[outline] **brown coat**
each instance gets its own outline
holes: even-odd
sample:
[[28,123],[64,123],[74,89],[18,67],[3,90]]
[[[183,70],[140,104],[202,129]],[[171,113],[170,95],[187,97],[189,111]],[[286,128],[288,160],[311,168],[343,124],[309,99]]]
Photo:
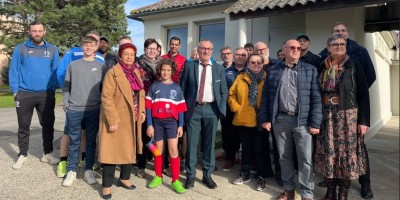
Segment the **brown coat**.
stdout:
[[[145,113],[145,92],[143,89],[139,91],[138,96],[139,119],[135,124],[132,91],[128,80],[119,64],[117,64],[106,73],[103,84],[101,99],[102,101],[100,115],[99,142],[99,162],[110,164],[123,164],[136,163],[136,154],[141,154],[143,145],[142,142],[141,131],[142,124],[141,113]],[[118,129],[114,132],[110,132],[109,129],[110,125],[114,125],[118,123]],[[135,70],[136,75],[140,78],[140,74],[138,70]]]

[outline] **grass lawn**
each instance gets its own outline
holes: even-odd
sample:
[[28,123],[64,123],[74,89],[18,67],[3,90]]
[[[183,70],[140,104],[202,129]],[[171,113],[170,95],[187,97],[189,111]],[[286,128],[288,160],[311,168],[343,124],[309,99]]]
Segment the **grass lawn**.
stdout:
[[[10,108],[15,106],[15,103],[12,92],[0,92],[0,108]],[[60,93],[56,93],[56,104],[58,104],[62,102],[62,97]]]

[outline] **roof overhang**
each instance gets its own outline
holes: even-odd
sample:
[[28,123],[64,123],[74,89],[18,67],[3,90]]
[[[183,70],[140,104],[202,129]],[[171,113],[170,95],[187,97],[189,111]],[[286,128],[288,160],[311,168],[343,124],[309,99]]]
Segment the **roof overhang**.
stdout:
[[[299,0],[295,1],[291,0],[283,0],[279,1],[271,0],[250,0],[251,4],[248,0],[240,0],[234,4],[226,10],[224,12],[225,14],[229,14],[231,20],[236,20],[244,18],[253,18],[273,16],[286,14],[290,14],[307,12],[325,10],[336,9],[348,7],[362,6],[374,4],[380,4],[392,2],[396,2],[399,0],[307,0]],[[266,5],[270,5],[275,4],[271,6],[264,6]]]
[[[154,9],[149,9],[150,6],[143,7],[136,10],[132,10],[130,15],[127,16],[128,18],[139,21],[145,21],[141,18],[143,17],[160,14],[166,13],[173,12],[181,11],[189,9],[195,9],[199,8],[215,6],[224,4],[228,3],[232,3],[236,1],[237,0],[211,0],[207,1],[198,1],[201,3],[185,4],[184,3],[171,6],[167,6],[162,8]],[[153,4],[154,5],[158,3]]]

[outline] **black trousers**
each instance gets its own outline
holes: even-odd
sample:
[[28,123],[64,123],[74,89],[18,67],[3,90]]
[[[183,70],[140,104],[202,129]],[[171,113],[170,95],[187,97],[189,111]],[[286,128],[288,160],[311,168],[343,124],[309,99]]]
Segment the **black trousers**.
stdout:
[[[114,181],[115,172],[116,168],[116,164],[102,164],[103,170],[102,183],[102,187],[111,187]],[[120,178],[118,179],[125,180],[129,180],[132,169],[132,164],[124,164],[119,168],[121,168],[120,173]]]
[[36,109],[40,124],[42,127],[42,136],[44,153],[47,154],[52,152],[53,150],[54,128],[55,116],[54,110],[55,106],[55,91],[33,92],[29,92],[19,90],[15,97],[17,117],[18,119],[18,141],[19,151],[20,151],[18,156],[22,155],[26,156],[28,151],[29,145],[30,127],[32,119],[34,109]]
[[364,145],[365,152],[366,156],[366,160],[367,166],[366,174],[359,176],[359,179],[358,180],[360,184],[369,184],[371,183],[370,176],[370,165],[368,153],[365,143],[363,141],[362,145]]
[[249,179],[250,171],[250,167],[253,160],[255,161],[257,172],[257,176],[262,178],[273,177],[273,171],[271,165],[271,160],[269,150],[269,142],[267,142],[268,137],[268,133],[262,131],[258,131],[256,127],[248,127],[238,126],[240,138],[242,145],[241,172],[244,177]]
[[239,150],[240,146],[240,139],[238,127],[234,126],[232,123],[234,115],[234,113],[229,110],[229,106],[226,108],[228,108],[226,112],[226,117],[220,120],[221,124],[222,134],[222,145],[225,152],[226,158],[226,160],[233,161],[234,163],[235,159],[235,155],[238,150]]

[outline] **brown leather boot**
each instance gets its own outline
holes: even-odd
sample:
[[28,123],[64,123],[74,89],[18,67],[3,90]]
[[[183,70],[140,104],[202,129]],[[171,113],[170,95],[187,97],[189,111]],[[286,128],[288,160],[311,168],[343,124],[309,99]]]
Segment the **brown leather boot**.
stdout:
[[324,196],[323,200],[336,200],[337,198],[336,190],[336,186],[337,184],[336,179],[330,178],[325,178],[325,181],[327,185],[327,189],[325,197]]
[[294,200],[295,196],[295,190],[290,190],[292,191],[286,190],[276,198],[278,199],[276,200]]
[[347,200],[348,198],[348,192],[351,184],[351,180],[343,179],[337,179],[338,181],[339,189],[338,200]]

